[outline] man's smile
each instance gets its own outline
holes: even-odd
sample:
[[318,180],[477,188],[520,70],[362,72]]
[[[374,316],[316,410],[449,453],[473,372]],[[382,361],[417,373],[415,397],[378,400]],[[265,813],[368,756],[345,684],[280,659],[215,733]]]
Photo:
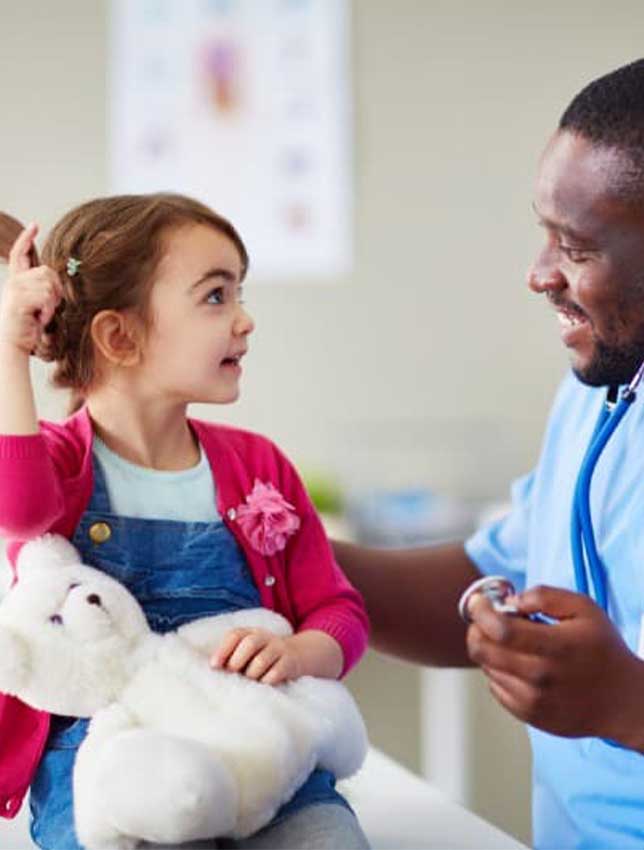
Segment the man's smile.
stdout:
[[548,293],[547,297],[555,311],[560,325],[562,338],[565,345],[570,346],[576,342],[580,331],[584,331],[592,325],[587,314],[578,306],[557,297],[557,295],[552,293]]

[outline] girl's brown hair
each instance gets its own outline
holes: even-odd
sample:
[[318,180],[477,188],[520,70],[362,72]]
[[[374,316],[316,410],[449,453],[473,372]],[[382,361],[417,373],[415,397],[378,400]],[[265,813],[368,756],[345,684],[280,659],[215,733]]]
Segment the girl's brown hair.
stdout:
[[[147,195],[122,195],[95,199],[82,204],[69,212],[52,228],[42,249],[42,262],[59,273],[65,294],[46,330],[46,334],[35,352],[41,359],[57,363],[51,380],[55,387],[72,389],[72,410],[78,408],[95,375],[94,355],[90,330],[93,317],[102,310],[129,310],[137,312],[145,327],[149,325],[148,307],[151,282],[163,252],[164,238],[169,230],[188,224],[204,224],[229,237],[238,249],[242,263],[242,278],[248,269],[248,253],[239,235],[231,223],[197,200],[178,194],[159,193]],[[12,244],[23,226],[13,218],[0,212],[0,256],[7,260]],[[70,257],[80,261],[79,269],[70,276],[67,268]],[[32,256],[32,264],[39,263],[35,250]]]

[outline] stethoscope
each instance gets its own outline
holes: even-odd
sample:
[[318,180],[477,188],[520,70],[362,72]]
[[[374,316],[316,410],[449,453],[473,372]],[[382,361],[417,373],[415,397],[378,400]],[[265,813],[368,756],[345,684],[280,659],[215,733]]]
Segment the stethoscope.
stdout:
[[[588,572],[591,579],[597,604],[607,613],[608,605],[606,582],[606,569],[597,551],[590,509],[590,490],[593,474],[599,460],[611,437],[636,398],[636,390],[644,377],[644,361],[628,386],[619,395],[617,387],[610,387],[602,407],[576,481],[570,527],[570,536],[576,588],[579,593],[589,595]],[[516,592],[511,580],[501,576],[485,576],[469,585],[459,600],[458,611],[467,624],[472,622],[469,612],[469,603],[476,594],[484,594],[497,612],[513,615],[518,614],[518,609],[507,602],[507,598]],[[549,624],[557,622],[543,613],[535,613],[528,616],[531,621]],[[601,738],[607,745],[620,749],[624,746],[613,739]]]
[[[590,595],[588,577],[590,573],[596,603],[607,613],[608,607],[606,580],[606,570],[597,550],[590,509],[590,490],[593,474],[599,460],[611,437],[636,398],[636,390],[644,378],[644,361],[631,381],[619,394],[617,387],[610,387],[582,462],[575,487],[570,526],[570,538],[576,588],[579,593]],[[487,597],[497,611],[514,615],[518,611],[506,602],[507,597],[516,593],[511,580],[501,576],[485,576],[469,585],[459,600],[458,611],[466,622],[472,622],[467,608],[474,594],[480,593]],[[552,619],[541,613],[530,615],[529,619],[538,622],[553,623]]]
[[570,530],[570,536],[576,588],[579,593],[589,594],[588,572],[590,573],[596,602],[606,613],[608,609],[605,567],[597,551],[590,509],[590,488],[593,474],[600,457],[611,437],[636,398],[636,390],[644,377],[644,361],[628,386],[623,389],[617,401],[617,388],[609,388],[606,400],[603,405],[580,469],[575,488]]

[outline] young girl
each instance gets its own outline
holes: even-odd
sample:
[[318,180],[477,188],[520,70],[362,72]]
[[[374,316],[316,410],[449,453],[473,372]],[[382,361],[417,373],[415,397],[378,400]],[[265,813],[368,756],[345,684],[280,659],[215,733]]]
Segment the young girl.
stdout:
[[[23,541],[49,531],[69,537],[87,563],[114,575],[136,595],[153,629],[162,632],[207,615],[263,604],[287,616],[295,634],[284,640],[258,628],[231,631],[211,663],[270,685],[306,675],[336,678],[346,673],[366,649],[367,622],[362,600],[337,568],[319,521],[291,464],[269,440],[248,432],[186,417],[190,402],[232,403],[238,396],[242,366],[253,324],[240,299],[249,257],[233,225],[202,204],[180,195],[121,196],[92,200],[71,211],[55,226],[43,248],[43,265],[38,264],[35,223],[23,228],[9,216],[0,216],[0,251],[10,266],[0,302],[0,534],[6,537],[12,564]],[[71,775],[76,751],[85,734],[88,720],[42,714],[9,697],[0,698],[0,814],[13,816],[29,785],[33,838],[44,850],[79,850],[73,826]],[[268,826],[247,840],[207,845],[252,848],[363,848],[369,846],[349,806],[334,787],[334,776],[318,769]],[[61,424],[37,421],[29,367],[30,353],[55,362],[54,385],[72,389],[76,411]]]

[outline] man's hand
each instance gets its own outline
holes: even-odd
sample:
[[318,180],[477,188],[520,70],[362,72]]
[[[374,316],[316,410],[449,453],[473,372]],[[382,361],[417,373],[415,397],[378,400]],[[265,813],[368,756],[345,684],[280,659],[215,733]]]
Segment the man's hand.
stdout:
[[227,634],[211,659],[211,666],[241,673],[249,678],[271,685],[298,678],[302,675],[300,653],[292,637],[282,638],[267,630],[259,628],[236,628]]
[[618,631],[600,608],[587,596],[542,585],[506,601],[517,606],[520,614],[543,613],[559,621],[551,625],[531,622],[523,617],[498,614],[483,596],[473,599],[470,608],[473,624],[468,628],[467,645],[470,658],[482,668],[488,678],[491,692],[500,703],[517,718],[551,733],[567,737],[597,736],[613,739],[626,746],[644,752],[644,662],[629,650]]

